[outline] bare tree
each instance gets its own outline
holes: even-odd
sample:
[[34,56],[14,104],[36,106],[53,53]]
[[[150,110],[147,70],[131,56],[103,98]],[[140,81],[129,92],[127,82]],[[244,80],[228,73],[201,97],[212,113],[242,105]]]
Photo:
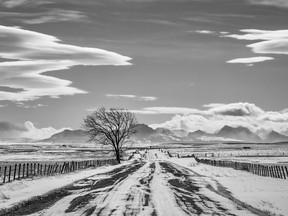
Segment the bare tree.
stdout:
[[128,142],[131,135],[135,133],[134,129],[137,123],[135,115],[127,110],[122,108],[111,108],[107,110],[103,107],[95,111],[91,114],[85,117],[83,122],[82,127],[89,137],[89,142],[94,142],[98,145],[110,146],[114,152],[116,158],[119,163],[121,163],[121,158],[123,150],[123,146]]

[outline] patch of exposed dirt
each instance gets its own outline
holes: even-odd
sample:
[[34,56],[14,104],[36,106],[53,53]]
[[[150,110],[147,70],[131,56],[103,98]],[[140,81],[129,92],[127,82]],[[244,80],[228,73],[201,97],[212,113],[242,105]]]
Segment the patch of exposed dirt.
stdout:
[[[155,164],[154,162],[150,164],[148,169],[144,168],[150,171],[146,173],[144,173],[145,176],[139,180],[134,182],[136,183],[130,186],[132,187],[127,188],[127,194],[125,199],[126,203],[125,206],[125,210],[123,213],[124,216],[134,216],[139,215],[140,212],[145,210],[145,207],[152,206],[151,208],[153,208],[153,204],[152,204],[150,199],[151,193],[150,184],[153,178],[153,177],[155,170]],[[98,211],[97,210],[97,215],[101,215],[105,212],[105,215],[113,215],[113,212],[117,210],[118,209],[113,209],[109,210],[106,206]],[[156,211],[154,211],[152,215],[156,216]],[[107,210],[110,212],[106,212]]]
[[96,208],[96,206],[94,206],[90,208],[85,211],[84,214],[85,216],[89,216],[92,215]]
[[168,179],[168,182],[171,186],[171,188],[176,198],[176,202],[183,211],[189,215],[197,214],[198,215],[210,213],[214,215],[227,215],[234,216],[234,214],[229,213],[227,209],[222,206],[219,202],[211,200],[210,198],[200,193],[199,194],[200,187],[189,173],[184,172],[178,169],[171,164],[166,162],[161,162],[159,163],[162,168],[164,172],[171,173],[175,178]]
[[16,216],[32,214],[33,213],[38,212],[47,208],[48,208],[64,197],[69,195],[72,193],[70,192],[64,188],[61,188],[63,189],[53,191],[42,196],[37,196],[32,198],[32,199],[25,201],[14,207],[7,209],[0,210],[0,215],[3,216]]
[[207,185],[207,188],[212,191],[222,196],[227,198],[237,205],[238,208],[241,209],[245,209],[249,211],[254,214],[261,216],[271,216],[271,214],[267,212],[263,211],[260,210],[255,208],[248,204],[241,201],[233,196],[230,191],[229,191],[223,186],[220,183],[216,182],[218,190],[215,190],[211,185]]
[[[0,216],[16,216],[32,214],[49,208],[61,199],[74,193],[78,190],[92,190],[100,188],[104,188],[109,186],[113,186],[116,182],[120,182],[124,180],[129,174],[134,172],[140,168],[144,163],[136,163],[120,167],[106,173],[101,173],[105,175],[110,176],[109,178],[97,180],[97,178],[93,180],[92,184],[76,184],[80,182],[83,183],[87,183],[91,179],[84,179],[79,181],[75,184],[71,184],[56,190],[52,191],[41,196],[37,196],[30,199],[10,208],[0,210]],[[97,194],[92,192],[81,196],[74,198],[71,202],[69,207],[64,212],[72,212],[87,205],[90,201],[90,200],[95,198]],[[92,211],[93,207],[85,211],[85,215],[90,215],[93,213]]]
[[[81,208],[87,205],[92,200],[96,198],[98,193],[96,192],[95,193],[95,189],[99,190],[99,193],[103,193],[104,192],[108,194],[113,188],[112,186],[120,183],[125,179],[132,173],[133,173],[138,170],[138,169],[144,165],[144,163],[138,163],[131,165],[127,168],[127,167],[121,169],[116,169],[111,172],[105,174],[111,176],[108,178],[98,180],[90,179],[91,183],[86,186],[80,187],[82,191],[83,188],[87,188],[87,192],[85,195],[76,197],[71,201],[69,207],[65,210],[66,214],[68,212],[73,212],[80,208]],[[79,189],[78,185],[75,189],[72,185],[71,190],[76,190],[77,187],[78,191]],[[103,191],[98,189],[101,189],[102,187]]]
[[144,195],[144,201],[143,206],[149,206],[149,202],[152,202],[150,201],[151,193],[150,184],[153,178],[153,175],[155,171],[155,163],[151,163],[149,167],[150,168],[150,172],[147,177],[144,178],[139,181],[139,183],[143,186],[146,193]]

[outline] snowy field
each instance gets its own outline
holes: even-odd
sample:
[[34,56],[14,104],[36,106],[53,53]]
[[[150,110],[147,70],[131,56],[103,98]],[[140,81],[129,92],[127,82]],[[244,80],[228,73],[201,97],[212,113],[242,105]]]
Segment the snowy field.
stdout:
[[279,164],[288,165],[288,142],[283,144],[223,144],[218,144],[190,145],[188,149],[184,147],[176,149],[172,149],[166,148],[172,155],[177,156],[185,157],[193,154],[198,157],[204,157],[209,158],[215,160],[224,160],[242,162],[247,162],[263,164]]
[[185,215],[282,215],[288,215],[288,180],[258,176],[244,171],[235,170],[230,168],[216,167],[197,163],[193,158],[172,158],[158,150],[150,150],[134,154],[134,158],[120,165],[100,167],[94,169],[84,170],[59,176],[52,176],[39,179],[17,181],[0,186],[0,215],[31,215],[35,216],[46,215],[144,215],[180,216]]
[[236,199],[264,212],[266,212],[270,215],[288,215],[288,180],[284,179],[278,179],[260,176],[256,175],[243,171],[235,170],[231,168],[227,168],[211,166],[203,164],[198,164],[188,159],[178,159],[174,158],[176,159],[171,159],[171,161],[187,168],[201,175],[206,176],[205,180],[210,183],[211,186],[217,190],[224,190],[230,193]]
[[87,144],[83,145],[77,144],[69,144],[71,145],[63,144],[46,144],[40,143],[30,144],[32,143],[22,144],[24,143],[19,144],[0,144],[0,164],[12,162],[14,163],[31,162],[59,162],[75,160],[88,160],[103,159],[110,158],[112,154],[106,154],[100,149],[95,148],[95,145]]

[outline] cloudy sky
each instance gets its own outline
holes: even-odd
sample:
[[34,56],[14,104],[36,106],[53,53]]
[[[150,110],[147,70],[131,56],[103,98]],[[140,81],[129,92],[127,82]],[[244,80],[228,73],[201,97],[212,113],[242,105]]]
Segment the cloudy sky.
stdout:
[[69,0],[0,0],[0,136],[24,136],[35,138],[44,137],[65,128],[79,129],[84,116],[99,107],[123,107],[136,113],[138,120],[154,127],[163,126],[173,129],[216,131],[226,124],[233,126],[245,126],[258,133],[262,133],[273,129],[288,135],[288,62],[288,0],[87,0],[83,1]]

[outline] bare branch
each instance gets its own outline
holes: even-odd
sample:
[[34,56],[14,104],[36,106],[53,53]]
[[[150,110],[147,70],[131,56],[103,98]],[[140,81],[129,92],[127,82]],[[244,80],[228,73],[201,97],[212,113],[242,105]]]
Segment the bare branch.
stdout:
[[135,115],[127,110],[122,108],[112,108],[107,110],[103,107],[89,115],[84,118],[83,122],[82,127],[89,137],[89,142],[95,142],[96,145],[102,145],[111,146],[114,151],[117,160],[120,163],[121,154],[123,150],[123,146],[127,143],[131,135],[135,133],[134,129],[137,123]]

